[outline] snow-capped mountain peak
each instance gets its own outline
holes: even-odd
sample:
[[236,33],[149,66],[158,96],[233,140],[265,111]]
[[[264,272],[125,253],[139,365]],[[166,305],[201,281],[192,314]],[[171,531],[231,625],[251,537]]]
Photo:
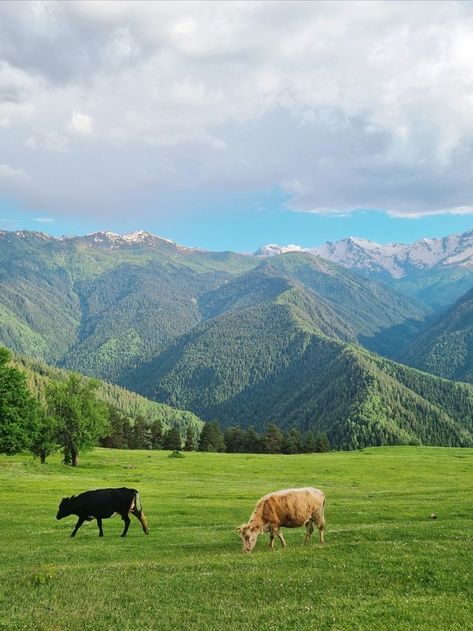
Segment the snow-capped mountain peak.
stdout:
[[448,265],[473,268],[473,229],[462,234],[436,239],[423,238],[411,244],[392,243],[388,244],[380,244],[366,239],[355,237],[350,237],[334,242],[327,242],[320,246],[312,248],[305,248],[295,245],[281,246],[274,244],[267,245],[259,249],[256,254],[260,256],[271,256],[290,251],[303,251],[318,255],[348,268],[388,275],[395,278],[400,278],[413,271]]

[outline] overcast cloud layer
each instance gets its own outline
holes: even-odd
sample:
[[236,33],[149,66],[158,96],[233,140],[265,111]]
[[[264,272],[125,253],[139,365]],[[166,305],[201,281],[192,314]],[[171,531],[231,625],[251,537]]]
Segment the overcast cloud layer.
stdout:
[[337,2],[215,2],[205,3],[19,2],[0,2],[0,193],[26,206],[59,212],[112,213],[152,208],[158,213],[170,211],[177,192],[248,191],[276,187],[288,195],[290,209],[323,213],[344,213],[360,208],[380,209],[399,216],[473,212],[473,12],[471,3]]

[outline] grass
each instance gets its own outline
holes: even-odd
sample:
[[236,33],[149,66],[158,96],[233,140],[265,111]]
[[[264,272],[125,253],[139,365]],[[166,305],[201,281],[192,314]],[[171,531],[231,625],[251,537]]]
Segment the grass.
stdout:
[[[473,449],[398,447],[298,456],[275,456],[191,453],[184,458],[169,458],[167,452],[131,452],[99,449],[83,456],[79,469],[62,466],[57,456],[45,467],[28,456],[0,457],[0,629],[53,630],[250,629],[472,629],[473,607],[471,588],[473,569]],[[244,556],[235,527],[248,518],[258,497],[272,490],[303,485],[316,485],[327,492],[327,544],[320,548],[315,532],[311,546],[302,547],[304,529],[285,530],[288,549],[267,550],[268,535],[261,535],[254,553]],[[124,485],[139,488],[152,533],[145,538],[137,520],[133,520],[127,537],[121,540],[122,521],[117,517],[104,521],[105,538],[99,539],[95,521],[83,525],[75,539],[68,538],[76,519],[54,520],[60,497],[99,487]],[[439,519],[429,519],[433,511]]]

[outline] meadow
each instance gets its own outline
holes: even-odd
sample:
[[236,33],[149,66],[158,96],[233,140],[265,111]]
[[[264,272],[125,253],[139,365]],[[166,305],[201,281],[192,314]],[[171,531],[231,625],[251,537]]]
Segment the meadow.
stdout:
[[[168,452],[125,451],[98,449],[83,455],[77,469],[63,466],[58,455],[45,466],[27,456],[0,457],[0,630],[74,630],[261,629],[467,629],[473,626],[473,599],[471,593],[473,566],[473,449],[396,447],[298,456],[188,453],[182,458],[168,458]],[[269,552],[267,535],[261,535],[254,553],[243,555],[236,527],[247,520],[259,496],[276,489],[308,485],[320,487],[327,493],[325,546],[319,547],[317,530],[310,546],[302,546],[304,529],[284,530],[289,547]],[[60,497],[105,486],[127,486],[139,489],[151,532],[146,538],[134,517],[127,538],[121,539],[122,522],[118,516],[104,521],[105,538],[99,539],[96,521],[84,524],[74,540],[69,537],[76,517],[55,521]]]

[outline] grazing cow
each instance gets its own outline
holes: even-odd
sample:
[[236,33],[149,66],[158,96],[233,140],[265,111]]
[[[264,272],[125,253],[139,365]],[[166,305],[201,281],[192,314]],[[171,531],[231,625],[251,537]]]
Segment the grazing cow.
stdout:
[[287,544],[280,530],[281,527],[293,528],[305,525],[306,529],[304,543],[309,543],[315,524],[319,530],[320,544],[324,544],[324,535],[325,521],[324,517],[325,495],[323,491],[312,487],[283,490],[268,494],[259,500],[248,522],[237,529],[242,540],[244,552],[251,552],[255,545],[258,535],[265,532],[270,532],[270,547],[273,551],[275,536],[279,538],[284,548]]
[[99,529],[99,536],[103,537],[102,519],[108,518],[117,513],[121,516],[125,524],[121,537],[126,535],[131,521],[129,516],[131,512],[140,522],[145,534],[149,533],[147,522],[143,511],[140,496],[136,489],[124,488],[111,488],[88,491],[69,498],[63,498],[60,503],[57,515],[58,520],[70,515],[78,515],[78,520],[70,537],[74,537],[85,520],[89,521],[95,518]]

